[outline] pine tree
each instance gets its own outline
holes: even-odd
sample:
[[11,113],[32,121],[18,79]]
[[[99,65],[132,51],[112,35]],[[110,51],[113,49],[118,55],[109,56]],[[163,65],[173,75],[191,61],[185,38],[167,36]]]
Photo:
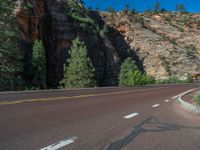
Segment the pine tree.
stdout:
[[22,81],[21,83],[22,61],[21,63],[22,57],[20,51],[18,47],[19,38],[18,35],[19,35],[18,30],[16,19],[14,12],[15,7],[13,1],[11,0],[0,0],[0,51],[0,90],[17,90],[20,88]]
[[46,88],[46,76],[47,72],[46,65],[46,53],[42,43],[42,41],[36,40],[35,41],[33,45],[32,52],[32,63],[34,70],[34,77],[33,82],[34,80],[33,86],[44,89]]
[[69,52],[70,57],[67,62],[64,66],[64,79],[60,82],[63,87],[66,88],[76,88],[93,87],[97,84],[96,83],[94,79],[95,74],[95,70],[91,62],[91,61],[87,55],[87,49],[84,43],[79,40],[79,38],[77,38],[72,42],[72,46]]
[[145,11],[145,13],[150,14],[148,15],[152,14],[152,11],[150,7],[148,7]]
[[157,14],[159,13],[160,5],[159,1],[158,3],[157,1],[154,6],[154,13]]
[[126,59],[124,59],[126,60],[122,63],[121,68],[119,79],[119,84],[123,86],[123,85],[127,85],[128,72],[133,70],[137,70],[139,68],[135,65],[135,61],[131,58],[130,57]]
[[125,9],[123,10],[127,13],[130,9],[130,5],[129,4],[125,4]]

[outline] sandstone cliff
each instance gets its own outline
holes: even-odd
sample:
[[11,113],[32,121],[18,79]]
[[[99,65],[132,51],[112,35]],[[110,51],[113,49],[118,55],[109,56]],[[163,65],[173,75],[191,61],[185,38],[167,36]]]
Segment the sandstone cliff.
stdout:
[[[64,5],[60,0],[21,0],[21,2],[25,2],[26,6],[24,7],[20,7],[17,11],[17,16],[20,27],[21,35],[21,44],[24,54],[25,70],[30,70],[29,69],[29,59],[31,59],[31,48],[32,42],[36,39],[41,39],[43,42],[46,50],[48,74],[48,87],[56,87],[63,76],[63,65],[68,57],[68,51],[71,45],[72,40],[78,37],[87,44],[88,54],[91,59],[96,70],[96,78],[99,86],[104,86],[117,85],[120,66],[124,59],[128,57],[133,57],[135,60],[140,70],[159,79],[165,78],[174,75],[184,78],[189,74],[200,71],[200,29],[199,14],[189,14],[167,13],[157,15],[141,14],[129,14],[122,12],[112,14],[108,13],[89,12],[80,7],[81,11],[86,18],[93,21],[88,23],[78,21],[71,17],[69,14],[71,7]],[[106,23],[109,32],[104,35],[99,34],[98,29],[102,30]],[[29,80],[28,71],[26,71],[26,80]],[[189,19],[192,23],[187,23]]]
[[45,0],[47,1],[39,0],[24,0],[26,5],[30,5],[29,8],[21,8],[17,11],[17,15],[20,27],[21,34],[22,40],[21,44],[24,52],[26,66],[25,67],[25,71],[29,67],[28,60],[31,59],[31,45],[34,40],[38,38],[42,40],[45,46],[48,63],[48,85],[51,87],[56,87],[63,76],[63,65],[68,57],[67,51],[70,48],[72,40],[78,37],[86,43],[88,50],[88,54],[91,59],[96,70],[96,80],[98,81],[98,85],[116,85],[116,77],[112,76],[113,72],[108,71],[113,69],[111,62],[112,57],[113,53],[105,51],[112,47],[106,39],[102,39],[99,35],[95,33],[95,26],[88,24],[84,24],[73,20],[68,14],[68,9],[63,6],[61,2],[53,0]]
[[[143,14],[129,14],[122,12],[119,13],[110,14],[106,13],[102,13],[102,16],[107,24],[112,27],[118,30],[123,37],[126,42],[129,46],[126,50],[123,46],[119,46],[115,47],[121,52],[119,53],[125,53],[122,51],[132,51],[138,55],[140,62],[143,66],[146,73],[155,77],[158,79],[166,78],[170,76],[177,76],[182,78],[186,78],[190,74],[200,71],[200,35],[199,37],[200,29],[200,21],[197,22],[197,17],[199,20],[200,14],[190,14],[168,13],[161,14],[157,15]],[[117,36],[115,36],[116,41],[112,44],[120,45],[124,45],[117,39]],[[191,23],[183,21],[188,17],[188,21],[191,21]],[[170,18],[170,20],[166,20]]]

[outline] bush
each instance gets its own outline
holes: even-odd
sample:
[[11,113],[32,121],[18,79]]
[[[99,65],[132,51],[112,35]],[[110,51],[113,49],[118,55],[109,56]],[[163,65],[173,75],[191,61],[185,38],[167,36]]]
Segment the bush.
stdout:
[[182,80],[179,78],[175,76],[172,76],[166,79],[157,80],[156,83],[159,84],[170,84],[183,83],[190,83],[191,81],[190,77],[188,76],[189,77],[185,80]]
[[155,82],[154,78],[150,77],[145,74],[143,74],[138,70],[136,70],[132,71],[134,70],[128,72],[127,84],[125,85],[129,86],[142,85],[151,84],[155,83]]
[[75,13],[70,14],[70,15],[73,19],[75,21],[83,23],[90,25],[95,25],[94,21],[88,17],[83,17],[77,13],[73,12]]
[[119,84],[122,86],[129,86],[142,85],[151,84],[155,83],[155,79],[140,72],[135,64],[135,61],[131,58],[127,58],[121,66],[120,76],[119,80]]
[[194,101],[199,105],[200,105],[200,92],[199,92],[197,93],[196,93],[194,97]]
[[88,13],[88,12],[84,6],[84,3],[83,2],[79,0],[79,1],[70,0],[66,1],[63,0],[62,3],[62,4],[65,8],[67,11],[67,13],[74,21],[87,24],[90,25],[95,25],[95,22],[89,17],[87,13]]
[[128,72],[133,70],[137,70],[139,68],[135,65],[135,61],[131,58],[130,57],[126,59],[124,59],[126,60],[122,63],[120,71],[119,79],[119,83],[120,85],[124,85],[126,86],[127,84]]
[[136,21],[134,22],[141,23],[143,22],[143,17],[139,15],[135,15],[134,20]]

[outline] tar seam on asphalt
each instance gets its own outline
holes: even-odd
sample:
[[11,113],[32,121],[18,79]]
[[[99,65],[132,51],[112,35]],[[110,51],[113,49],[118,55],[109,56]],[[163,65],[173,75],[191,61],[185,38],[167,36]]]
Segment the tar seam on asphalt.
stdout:
[[[159,121],[156,117],[151,116],[151,117],[148,118],[142,121],[137,125],[134,127],[130,134],[129,134],[125,137],[116,141],[115,141],[108,146],[107,149],[108,150],[120,150],[132,142],[133,142],[136,137],[140,134],[148,132],[162,132],[175,131],[184,129],[188,129],[199,130],[200,132],[200,127],[182,126],[182,125],[167,123],[163,123]],[[150,129],[141,127],[145,125],[155,125],[155,129]]]

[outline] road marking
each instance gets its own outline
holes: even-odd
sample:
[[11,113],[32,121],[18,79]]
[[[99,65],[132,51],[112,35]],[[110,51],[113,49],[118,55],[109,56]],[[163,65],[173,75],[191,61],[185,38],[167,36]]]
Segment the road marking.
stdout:
[[65,139],[51,145],[41,149],[39,150],[56,150],[68,145],[72,143],[74,143],[74,142],[76,138],[77,137],[73,137],[71,138]]
[[152,106],[154,108],[160,106],[160,104],[156,104]]
[[188,93],[189,92],[193,91],[194,90],[196,89],[194,88],[195,89],[191,89],[180,94],[173,97],[171,98],[174,99],[175,99]]
[[137,116],[138,115],[140,114],[138,113],[134,113],[130,114],[126,116],[124,116],[125,119],[129,119]]
[[11,105],[24,103],[37,102],[53,101],[57,100],[72,99],[77,99],[91,97],[107,96],[112,95],[125,94],[137,92],[144,91],[149,91],[157,89],[155,88],[153,89],[146,89],[134,90],[122,91],[116,92],[112,92],[97,94],[93,93],[95,94],[87,94],[83,95],[71,96],[55,97],[47,98],[39,98],[31,99],[19,100],[15,100],[11,101],[13,100],[8,101],[2,100],[0,102],[0,106],[3,105]]
[[165,100],[165,102],[169,102],[169,100]]

